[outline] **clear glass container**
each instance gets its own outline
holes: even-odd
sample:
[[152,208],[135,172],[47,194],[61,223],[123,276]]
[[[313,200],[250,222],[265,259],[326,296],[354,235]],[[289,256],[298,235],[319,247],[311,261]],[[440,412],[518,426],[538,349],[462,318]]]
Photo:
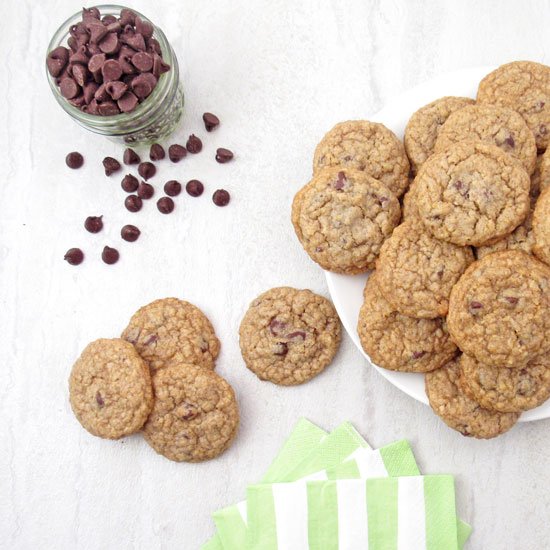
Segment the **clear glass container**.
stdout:
[[[144,20],[149,21],[154,27],[153,37],[159,42],[163,60],[171,67],[169,71],[161,75],[152,93],[131,112],[109,116],[91,115],[70,104],[61,94],[55,80],[46,68],[47,78],[54,97],[66,113],[81,126],[93,132],[103,135],[116,142],[126,144],[146,144],[165,138],[175,130],[183,114],[184,96],[179,77],[179,69],[176,56],[164,33],[146,17],[134,9],[118,5],[97,5],[102,17],[106,15],[119,16],[122,9],[129,9]],[[66,46],[70,28],[81,20],[81,12],[79,11],[64,22],[55,33],[48,47],[47,53],[59,46]]]

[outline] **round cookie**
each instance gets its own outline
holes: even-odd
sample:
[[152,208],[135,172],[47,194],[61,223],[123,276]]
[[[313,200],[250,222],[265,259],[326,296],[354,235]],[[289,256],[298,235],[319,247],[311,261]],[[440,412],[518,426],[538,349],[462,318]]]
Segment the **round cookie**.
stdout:
[[278,287],[263,293],[252,302],[241,323],[239,332],[241,352],[247,367],[262,380],[267,380],[280,385],[294,385],[306,382],[321,372],[332,360],[340,344],[341,334],[340,321],[332,304],[326,299],[308,290],[300,290],[288,287]]
[[534,254],[543,262],[550,265],[550,187],[547,187],[541,194],[537,200],[533,215],[533,232],[535,243],[533,247]]
[[325,269],[339,273],[354,274],[373,268],[381,246],[384,241],[391,233],[400,220],[400,205],[394,194],[383,184],[365,173],[350,169],[334,167],[320,170],[311,181],[298,192],[294,199],[292,209],[292,222],[301,244],[312,259]]
[[447,322],[451,337],[463,352],[473,356],[482,363],[497,367],[521,368],[536,356],[550,351],[550,268],[522,251],[509,250],[491,254],[472,264],[462,276],[451,292]]
[[449,297],[452,288],[466,269],[475,260],[471,248],[459,246],[436,239],[428,233],[419,221],[414,218],[406,221],[395,229],[392,235],[382,246],[377,264],[377,273],[380,290],[395,309],[405,315],[421,318],[436,318],[447,315]]
[[497,146],[510,155],[520,161],[526,170],[530,174],[534,171],[537,154],[537,150],[534,137],[521,115],[509,108],[483,104],[481,105],[469,105],[451,114],[440,130],[434,149],[434,153],[443,152],[454,144],[469,139],[477,139]]
[[443,152],[432,156],[423,165],[416,179],[416,202],[420,218],[428,229],[436,238],[459,245],[479,246],[497,241],[511,232],[525,219],[529,210],[529,176],[519,163],[494,145],[477,141],[465,141],[453,145]]
[[417,319],[398,313],[383,296],[379,289],[377,272],[373,272],[369,277],[364,292],[364,301],[360,311],[357,329],[364,350],[375,364],[386,369],[405,372],[427,372],[441,367],[455,355],[457,350],[448,333],[444,319]]
[[210,368],[214,368],[216,359],[219,353],[220,345],[210,322],[200,309],[188,302],[174,298],[165,298],[153,302],[139,309],[132,317],[121,337],[134,345],[140,355],[149,365],[153,369],[161,368],[168,362],[178,356],[183,361]]
[[494,367],[481,364],[473,357],[463,354],[460,361],[461,373],[461,381],[466,385],[464,389],[470,392],[473,398],[485,408],[502,412],[522,412],[539,406],[550,397],[550,356],[547,354],[537,357],[522,369],[514,369]]
[[199,462],[211,459],[219,455],[227,449],[235,437],[239,423],[238,406],[233,389],[225,380],[210,369],[176,360],[154,372],[152,378],[155,395],[155,403],[152,411],[143,428],[143,435],[151,447],[158,453],[173,461]]
[[405,129],[404,140],[405,149],[411,164],[412,169],[416,173],[429,156],[434,152],[434,146],[441,128],[449,116],[454,112],[466,106],[474,103],[474,99],[463,97],[446,96],[436,100],[426,105],[414,113],[409,120]]
[[442,368],[426,374],[425,381],[426,392],[431,406],[434,411],[448,426],[464,435],[482,439],[489,439],[497,436],[509,430],[517,421],[519,414],[515,413],[503,413],[485,409],[465,392],[459,382],[460,376],[460,368],[459,359],[455,358]]
[[139,431],[145,422],[153,406],[153,391],[148,367],[138,354],[132,345],[120,339],[100,339],[88,344],[72,368],[69,381],[70,402],[73,411],[79,422],[87,431],[96,436],[109,439],[115,439]]
[[477,96],[477,102],[483,104],[487,103],[510,108],[519,113],[525,120],[528,126],[534,135],[538,150],[545,151],[550,139],[550,67],[530,61],[516,61],[501,66],[483,78],[479,85]]
[[398,197],[402,195],[408,186],[409,162],[402,144],[392,131],[381,124],[362,120],[357,120],[338,123],[323,138],[317,146],[314,154],[313,167],[314,174],[324,167],[335,166],[350,168],[365,172],[369,175],[379,180],[385,185]]

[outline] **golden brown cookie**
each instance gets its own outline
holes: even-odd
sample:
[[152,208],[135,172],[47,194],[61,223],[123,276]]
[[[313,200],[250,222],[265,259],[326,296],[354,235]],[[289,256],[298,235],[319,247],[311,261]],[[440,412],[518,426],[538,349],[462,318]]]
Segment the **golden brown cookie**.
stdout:
[[543,262],[550,265],[550,187],[547,187],[540,195],[536,203],[533,215],[533,233],[535,243],[533,247],[534,254]]
[[512,232],[527,217],[530,202],[529,197],[530,180],[527,173],[518,162],[494,145],[477,141],[465,141],[453,145],[444,152],[434,155],[424,163],[415,181],[416,202],[421,221],[436,238],[459,245],[479,246],[495,242]]
[[417,190],[416,179],[411,182],[409,189],[402,198],[402,205],[401,209],[402,213],[402,220],[405,221],[409,219],[414,217],[419,218],[419,215],[416,202],[417,200],[416,196]]
[[294,385],[306,382],[324,370],[330,363],[339,347],[341,336],[340,321],[332,304],[326,299],[308,290],[300,290],[288,287],[278,287],[263,293],[252,302],[241,323],[239,332],[241,351],[247,367],[262,380],[267,380],[280,385]]
[[400,205],[394,194],[383,184],[363,172],[346,168],[336,168],[320,169],[312,180],[298,192],[294,199],[292,207],[292,222],[301,244],[312,259],[325,269],[340,273],[353,274],[372,269],[382,244],[400,221]]
[[457,348],[450,338],[443,318],[433,319],[417,319],[398,313],[383,296],[379,289],[377,272],[373,272],[369,277],[364,292],[364,301],[360,311],[357,329],[364,350],[375,364],[386,369],[407,372],[427,372],[441,367],[456,354]]
[[536,356],[550,351],[550,268],[524,252],[517,250],[492,253],[472,264],[462,276],[451,292],[447,322],[450,335],[463,352],[473,356],[482,363],[497,367],[522,368]]
[[520,162],[530,175],[534,170],[537,154],[537,150],[534,137],[524,120],[518,113],[508,108],[494,105],[480,104],[467,106],[451,114],[440,130],[434,149],[435,153],[443,152],[455,143],[470,139],[477,139],[497,146]]
[[345,167],[362,171],[379,180],[398,197],[402,195],[408,186],[409,162],[402,144],[392,131],[381,124],[362,120],[357,120],[338,123],[323,138],[316,148],[314,156],[313,167],[314,174],[324,167],[335,166]]
[[519,113],[525,120],[528,126],[534,135],[538,149],[544,151],[549,143],[550,135],[550,67],[530,61],[515,61],[501,66],[489,74],[480,82],[477,95],[477,103],[492,104],[510,108]]
[[116,439],[140,430],[147,418],[153,406],[153,391],[148,367],[137,353],[132,345],[120,339],[99,339],[89,344],[73,366],[69,380],[70,402],[74,413],[80,423],[87,431],[96,436],[109,439]]
[[225,380],[210,369],[176,360],[152,373],[155,396],[155,405],[143,429],[143,435],[151,447],[158,453],[173,461],[199,462],[211,459],[219,455],[227,449],[235,437],[239,423],[239,413],[237,403],[233,389]]
[[461,381],[465,384],[475,400],[485,408],[502,412],[522,412],[539,406],[550,397],[550,354],[545,354],[536,358],[521,369],[512,369],[488,366],[480,363],[473,357],[463,354],[460,361],[461,373]]
[[515,413],[503,413],[482,408],[480,404],[471,398],[462,388],[459,382],[460,376],[459,358],[455,358],[443,367],[427,374],[425,379],[426,391],[430,404],[435,413],[451,428],[458,431],[463,435],[483,439],[489,439],[497,436],[509,430],[517,421],[519,414]]
[[436,239],[425,229],[420,221],[413,218],[406,221],[395,229],[392,235],[382,246],[377,266],[377,274],[380,290],[395,309],[402,314],[420,318],[436,318],[447,315],[449,296],[452,288],[466,269],[475,260],[471,248],[459,246]]
[[409,120],[405,129],[404,141],[404,145],[414,173],[417,173],[419,169],[425,161],[434,151],[434,146],[440,130],[444,123],[452,113],[466,106],[474,103],[473,98],[446,96],[436,100],[423,107],[414,113]]
[[550,186],[550,151],[548,148],[540,157],[540,174],[538,182],[538,188],[540,192]]
[[135,346],[138,352],[152,369],[160,368],[177,356],[183,361],[210,368],[214,368],[216,359],[219,353],[220,345],[210,322],[200,309],[188,302],[174,298],[165,298],[153,302],[139,309],[132,317],[121,337]]

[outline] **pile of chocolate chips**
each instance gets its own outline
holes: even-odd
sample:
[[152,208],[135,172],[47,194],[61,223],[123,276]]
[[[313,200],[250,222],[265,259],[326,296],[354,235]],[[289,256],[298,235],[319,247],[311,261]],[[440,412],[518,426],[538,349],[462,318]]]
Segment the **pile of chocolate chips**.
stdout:
[[129,9],[122,9],[118,18],[112,15],[102,17],[97,7],[82,9],[82,20],[70,28],[70,36],[67,42],[68,47],[60,46],[48,53],[47,60],[47,67],[59,88],[61,95],[73,105],[84,112],[94,115],[109,116],[133,111],[137,105],[149,96],[157,84],[160,75],[170,70],[170,66],[163,61],[161,48],[158,42],[153,36],[154,29],[151,23],[142,19]]
[[[123,155],[123,163],[128,166],[137,165],[137,173],[144,181],[140,181],[134,174],[126,174],[121,181],[121,187],[127,194],[124,201],[124,206],[129,212],[136,213],[142,209],[144,201],[151,199],[155,193],[155,188],[147,181],[156,175],[156,167],[154,163],[166,158],[166,151],[161,144],[155,143],[150,146],[149,156],[150,161],[142,161],[140,157],[133,149],[127,148]],[[202,150],[202,140],[194,134],[190,134],[185,147],[179,144],[173,144],[168,147],[168,157],[174,163],[180,162],[188,153],[197,154]],[[175,208],[175,203],[172,197],[178,196],[182,190],[182,184],[176,180],[168,180],[163,187],[165,195],[157,200],[157,208],[161,214],[170,214]],[[109,177],[121,171],[123,165],[114,157],[104,157],[103,164],[105,175]],[[100,233],[103,228],[103,216],[88,216],[84,222],[85,229],[91,233]],[[140,229],[134,225],[126,225],[121,228],[121,238],[128,242],[135,242],[141,234]],[[63,258],[71,265],[78,265],[84,261],[84,252],[79,248],[70,248]],[[204,184],[195,178],[185,184],[185,191],[192,197],[200,197],[204,191]],[[211,197],[215,206],[224,207],[230,202],[230,193],[224,189],[217,189]],[[84,163],[84,157],[78,152],[72,152],[67,155],[65,160],[68,167],[72,169],[80,169]],[[101,257],[106,264],[115,264],[120,256],[117,249],[105,245]],[[219,125],[219,118],[211,113],[204,113],[203,120],[206,129],[209,133]],[[218,148],[215,157],[216,162],[223,164],[233,159],[233,152],[225,148]]]

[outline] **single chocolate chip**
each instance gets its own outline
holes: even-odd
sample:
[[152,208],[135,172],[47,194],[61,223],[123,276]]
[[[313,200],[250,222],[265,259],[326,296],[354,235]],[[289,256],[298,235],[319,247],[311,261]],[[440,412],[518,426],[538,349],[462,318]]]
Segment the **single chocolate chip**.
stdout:
[[141,182],[139,185],[137,192],[138,196],[142,199],[146,200],[151,198],[154,194],[154,187],[150,184],[145,182]]
[[103,227],[102,216],[88,216],[85,221],[84,226],[87,231],[91,233],[96,233],[100,232]]
[[170,180],[164,184],[164,191],[167,195],[172,197],[177,196],[181,193],[181,189],[182,189],[181,183],[176,180]]
[[160,212],[164,214],[168,214],[172,212],[174,209],[174,201],[169,197],[161,197],[157,202],[157,207]]
[[111,116],[119,114],[120,112],[119,108],[116,102],[109,100],[99,103],[98,108],[99,113],[104,116]]
[[143,20],[141,17],[137,16],[135,18],[135,24],[136,32],[140,33],[146,40],[152,37],[154,30],[153,25],[149,21]]
[[136,52],[132,57],[131,61],[134,66],[139,72],[143,73],[151,71],[153,68],[153,56],[146,52]]
[[126,92],[117,102],[118,106],[121,111],[125,113],[133,111],[136,106],[138,102],[138,98],[134,93],[130,92]]
[[139,196],[135,195],[131,195],[127,196],[124,202],[125,206],[129,211],[134,213],[139,211],[140,209],[141,211],[142,205],[143,205],[142,200]]
[[123,157],[124,164],[128,165],[139,164],[140,160],[140,158],[138,154],[133,150],[129,148],[126,148],[124,152]]
[[106,176],[109,176],[116,172],[118,172],[121,168],[121,166],[118,160],[117,160],[112,157],[105,157],[102,162],[104,167]]
[[130,193],[136,192],[139,186],[139,181],[136,177],[131,174],[127,174],[122,180],[121,185],[122,189],[127,192]]
[[224,189],[220,189],[215,191],[212,197],[212,199],[215,205],[222,207],[227,205],[230,201],[230,197],[229,193],[225,190]]
[[64,258],[70,265],[79,265],[84,260],[84,255],[81,249],[77,248],[71,248],[65,253]]
[[138,172],[141,177],[146,180],[147,180],[152,177],[156,174],[156,169],[155,165],[150,162],[143,162],[139,164],[138,168]]
[[89,8],[83,8],[82,11],[82,21],[98,20],[100,16],[100,12],[98,8],[96,7],[93,7]]
[[68,63],[70,54],[68,49],[62,46],[59,46],[53,50],[48,54],[47,61],[47,67],[49,72],[52,77],[57,77],[62,71]]
[[190,153],[195,154],[199,153],[202,149],[202,142],[196,135],[192,134],[188,139],[187,143],[186,144],[186,148],[189,152]]
[[123,8],[120,13],[119,21],[120,23],[123,27],[127,25],[134,25],[135,19],[135,13],[129,9],[125,8]]
[[101,21],[108,27],[112,26],[113,25],[118,25],[119,29],[121,26],[117,18],[113,15],[106,15],[102,17]]
[[187,150],[181,145],[177,144],[169,145],[168,152],[169,157],[172,162],[176,163],[183,159],[187,154]]
[[99,87],[97,83],[93,82],[89,82],[84,86],[83,91],[83,97],[86,104],[87,105],[89,105],[94,98],[95,94],[97,91]]
[[204,185],[198,180],[191,180],[187,182],[186,186],[186,190],[188,194],[194,197],[199,197],[197,196],[203,195],[202,194],[204,190]]
[[65,161],[67,166],[72,169],[77,169],[83,166],[84,160],[83,155],[78,152],[71,152],[66,156]]
[[108,59],[103,65],[101,69],[101,73],[103,77],[105,83],[109,81],[119,80],[122,75],[122,70],[118,61],[114,59]]
[[149,156],[151,161],[156,161],[161,160],[165,158],[165,151],[163,147],[159,144],[157,143],[153,143],[150,148],[150,152]]
[[111,97],[115,101],[119,100],[127,91],[128,87],[124,82],[116,80],[117,81],[110,81],[105,84],[105,90]]
[[95,73],[99,72],[102,68],[106,61],[106,56],[103,52],[99,54],[96,54],[91,57],[88,62],[88,68],[90,72]]
[[149,38],[151,39],[146,40],[146,50],[150,53],[156,53],[160,55],[161,55],[161,50],[159,42],[154,38]]
[[96,20],[94,23],[89,25],[88,27],[90,34],[90,42],[94,44],[99,44],[100,42],[109,32],[106,26],[100,21]]
[[145,41],[143,35],[133,32],[126,32],[126,28],[124,34],[121,34],[120,39],[126,44],[135,50],[140,51],[145,51],[146,47],[145,46]]
[[148,73],[144,73],[137,76],[132,80],[131,87],[136,96],[143,99],[149,96],[153,88],[148,80],[144,76]]
[[204,122],[205,128],[208,132],[210,132],[217,127],[220,123],[220,122],[219,118],[215,115],[211,113],[207,112],[205,112],[202,117]]
[[233,159],[233,152],[225,148],[218,148],[216,152],[216,156],[215,158],[217,162],[222,163],[226,163]]
[[170,70],[170,66],[164,62],[160,55],[156,54],[152,54],[153,56],[153,65],[152,72],[155,77],[159,78],[161,74],[168,72]]
[[101,51],[107,54],[111,55],[116,53],[120,48],[120,43],[119,38],[116,32],[109,32],[99,43],[99,47]]
[[79,44],[77,50],[70,56],[69,61],[71,65],[79,64],[88,65],[89,59],[86,46],[83,44]]
[[119,253],[117,249],[106,246],[105,246],[102,253],[102,259],[105,263],[110,265],[116,263],[119,259]]
[[123,240],[130,242],[135,242],[139,237],[141,232],[136,226],[132,225],[124,225],[121,230],[121,236]]
[[94,97],[99,103],[107,101],[111,98],[107,92],[106,88],[106,84],[102,83],[97,89],[94,95]]
[[71,99],[75,97],[79,94],[80,90],[79,86],[77,84],[73,79],[69,77],[64,77],[61,81],[59,85],[61,95],[67,99]]

